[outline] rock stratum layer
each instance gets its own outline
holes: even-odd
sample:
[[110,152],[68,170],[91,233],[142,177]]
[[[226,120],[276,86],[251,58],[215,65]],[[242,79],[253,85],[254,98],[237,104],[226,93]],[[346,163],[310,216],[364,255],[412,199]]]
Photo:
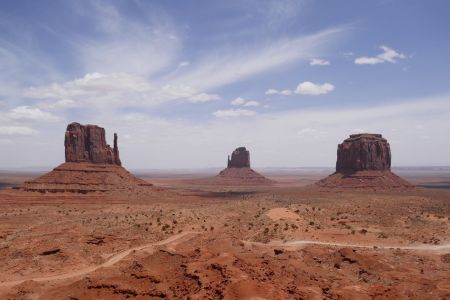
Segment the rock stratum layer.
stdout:
[[104,129],[95,125],[82,125],[78,123],[72,123],[67,126],[67,130],[65,134],[65,152],[66,162],[60,165],[47,174],[33,180],[25,182],[20,189],[26,191],[39,192],[44,193],[51,192],[55,193],[60,192],[90,193],[93,192],[115,192],[119,191],[138,192],[142,189],[148,188],[151,184],[134,176],[121,166],[117,142],[117,134],[114,134],[114,146],[112,149],[106,142]]
[[413,185],[390,171],[391,167],[391,153],[390,146],[386,139],[380,134],[372,134],[365,133],[361,134],[356,134],[352,135],[342,143],[338,145],[337,153],[336,172],[316,183],[317,186],[325,188],[340,188],[349,189],[356,188],[367,189],[399,189],[412,188]]
[[67,162],[60,165],[48,173],[31,181],[25,182],[22,186],[22,190],[46,193],[49,192],[55,193],[60,192],[69,192],[82,193],[120,191],[132,191],[138,188],[151,186],[153,185],[134,176],[121,166],[110,164],[88,163],[84,162],[78,163]]
[[112,149],[106,142],[104,128],[94,125],[83,125],[74,122],[68,125],[65,135],[65,158],[66,162],[84,162],[99,163],[121,165],[121,164],[117,142],[117,133],[114,134],[114,145]]

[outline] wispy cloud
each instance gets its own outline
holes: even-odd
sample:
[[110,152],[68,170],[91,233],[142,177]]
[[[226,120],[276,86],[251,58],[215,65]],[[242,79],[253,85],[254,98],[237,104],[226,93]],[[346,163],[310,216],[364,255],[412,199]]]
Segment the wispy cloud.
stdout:
[[190,102],[196,103],[207,102],[218,100],[222,99],[221,98],[219,95],[215,94],[199,93],[201,94],[199,94],[189,97]]
[[97,34],[91,37],[80,37],[76,38],[79,58],[86,72],[114,73],[121,72],[148,76],[168,67],[176,62],[181,45],[181,38],[175,27],[168,18],[164,18],[160,15],[156,18],[132,18],[126,17],[111,3],[104,1],[93,1],[88,5],[78,7],[78,13],[88,17],[94,24]]
[[236,106],[247,106],[245,107],[254,106],[259,106],[260,104],[258,101],[254,100],[247,100],[241,97],[238,97],[236,98],[230,102],[231,105]]
[[269,89],[264,93],[267,95],[282,95],[287,96],[292,95],[292,91],[288,89],[282,90],[273,89]]
[[379,46],[381,47],[379,48],[383,50],[383,52],[373,57],[365,57],[367,56],[356,58],[354,61],[355,64],[367,64],[371,65],[378,64],[386,62],[395,63],[399,59],[403,59],[407,57],[403,54],[398,52],[386,46]]
[[245,79],[253,75],[263,73],[276,68],[284,66],[290,63],[308,59],[314,53],[319,53],[346,29],[340,27],[329,29],[313,34],[295,38],[287,38],[276,41],[272,41],[267,45],[258,45],[243,47],[216,49],[200,60],[191,63],[189,71],[170,78],[171,81],[183,83],[201,89],[210,89],[223,86],[237,81]]
[[318,58],[312,58],[310,61],[310,65],[313,66],[326,66],[330,65],[330,61],[324,59]]
[[230,118],[243,117],[247,117],[256,115],[256,112],[250,110],[244,109],[228,109],[226,110],[218,110],[214,112],[213,111],[213,115],[219,118]]
[[19,120],[45,122],[53,122],[60,121],[60,118],[40,109],[26,106],[21,106],[14,108],[5,114],[6,117],[12,120]]
[[29,127],[23,126],[0,126],[0,135],[13,136],[36,136],[38,133],[38,131]]

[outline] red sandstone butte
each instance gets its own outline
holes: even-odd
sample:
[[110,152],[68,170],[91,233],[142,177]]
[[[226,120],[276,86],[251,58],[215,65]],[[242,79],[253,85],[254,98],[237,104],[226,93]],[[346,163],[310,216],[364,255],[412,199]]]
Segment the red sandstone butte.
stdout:
[[231,160],[229,155],[228,157],[228,162],[227,167],[230,168],[244,168],[242,167],[250,168],[250,152],[244,147],[239,147],[233,151],[231,155]]
[[121,165],[121,164],[117,142],[117,133],[114,134],[114,148],[111,148],[106,142],[104,128],[94,125],[83,125],[74,122],[68,125],[65,135],[65,158],[66,162],[85,162]]
[[395,174],[390,171],[391,167],[391,153],[390,146],[386,139],[380,134],[375,134],[364,133],[360,134],[353,134],[342,143],[338,145],[337,153],[336,172],[316,183],[317,186],[328,188],[368,188],[379,189],[402,188],[409,188],[413,186]]
[[78,123],[72,123],[67,126],[65,134],[65,158],[66,162],[53,169],[52,171],[38,178],[24,183],[21,188],[24,191],[45,193],[50,192],[73,192],[77,193],[106,192],[113,192],[122,191],[128,193],[139,193],[144,191],[148,191],[147,187],[153,185],[145,181],[134,176],[121,166],[117,141],[117,134],[114,134],[114,144],[113,148],[106,144],[105,133],[105,129],[95,125],[82,125]]
[[250,152],[244,147],[236,148],[228,158],[228,162],[227,167],[223,170],[216,176],[212,178],[211,182],[218,185],[234,185],[238,186],[243,185],[269,185],[275,182],[267,178],[250,168]]
[[391,155],[390,146],[386,139],[380,134],[353,134],[341,144],[338,145],[337,155],[336,172],[342,172],[361,171],[370,170],[390,170],[391,164]]

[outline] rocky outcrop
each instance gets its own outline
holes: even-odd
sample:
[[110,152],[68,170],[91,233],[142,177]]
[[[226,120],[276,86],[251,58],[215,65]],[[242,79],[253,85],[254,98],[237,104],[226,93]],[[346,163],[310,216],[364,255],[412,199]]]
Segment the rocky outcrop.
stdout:
[[349,172],[375,170],[390,170],[391,164],[391,155],[390,146],[386,139],[380,134],[353,134],[341,144],[338,145],[337,155],[336,170],[338,172]]
[[111,148],[106,142],[104,128],[94,125],[82,125],[78,123],[72,123],[67,126],[67,129],[65,135],[65,158],[66,162],[82,162],[99,163],[121,165],[121,164],[117,142],[117,134],[114,134],[114,148]]
[[316,183],[316,185],[323,188],[338,189],[371,189],[375,190],[382,189],[403,189],[412,188],[413,185],[391,172],[391,153],[390,146],[386,139],[380,134],[372,134],[364,133],[362,134],[356,134],[352,135],[342,143],[338,145],[337,153],[336,172]]
[[250,154],[248,150],[244,147],[239,147],[234,150],[231,155],[231,160],[229,155],[228,157],[228,162],[227,167],[230,168],[250,168]]
[[67,126],[65,134],[65,154],[66,162],[55,168],[50,172],[30,181],[26,181],[21,187],[22,190],[30,192],[51,193],[60,193],[65,192],[86,194],[87,193],[112,192],[113,194],[122,193],[138,195],[138,194],[152,192],[148,188],[151,184],[134,176],[121,166],[117,141],[117,134],[114,134],[114,143],[112,149],[106,142],[104,129],[95,125],[82,125],[78,123],[72,123]]
[[201,179],[191,180],[187,181],[192,184],[201,185],[237,186],[251,186],[270,185],[275,183],[275,182],[267,178],[250,168],[250,152],[244,147],[239,147],[232,152],[231,157],[228,155],[228,161],[227,168],[223,169],[217,176]]

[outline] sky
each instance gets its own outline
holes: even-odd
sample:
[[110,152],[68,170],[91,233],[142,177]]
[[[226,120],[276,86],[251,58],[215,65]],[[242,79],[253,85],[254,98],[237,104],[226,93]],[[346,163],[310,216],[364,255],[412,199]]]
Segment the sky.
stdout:
[[112,143],[113,133],[118,132],[121,159],[125,167],[132,169],[164,169],[221,167],[226,165],[227,155],[240,145],[250,149],[253,168],[335,166],[337,145],[351,134],[365,132],[380,133],[390,141],[393,166],[450,166],[450,2],[445,0],[417,1],[413,0],[381,1],[244,0],[146,1],[137,0],[107,1],[21,0],[16,1],[0,1],[0,169],[55,166],[64,161],[64,133],[68,123],[96,124],[105,128],[108,142]]

